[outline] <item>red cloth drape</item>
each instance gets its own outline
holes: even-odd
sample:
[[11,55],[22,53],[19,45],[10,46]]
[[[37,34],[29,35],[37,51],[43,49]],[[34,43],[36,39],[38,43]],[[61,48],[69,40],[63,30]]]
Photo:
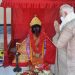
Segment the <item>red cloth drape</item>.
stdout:
[[57,7],[58,6],[59,8],[60,5],[66,3],[64,2],[69,3],[73,5],[75,4],[75,1],[73,0],[3,0],[2,2],[2,6],[6,7],[17,8],[51,8],[51,6],[55,5]]
[[51,38],[54,36],[54,32],[55,33],[53,24],[55,19],[58,19],[58,16],[59,12],[58,14],[59,9],[57,7],[56,11],[57,9],[56,13],[55,10],[51,10],[54,8],[48,9],[28,9],[24,10],[26,9],[19,9],[21,8],[15,9],[17,8],[13,9],[13,31],[14,37],[13,35],[14,39],[24,39],[28,33],[29,32],[29,28],[30,22],[35,15],[37,15],[38,19],[39,17],[42,23],[42,26],[45,30],[49,37]]

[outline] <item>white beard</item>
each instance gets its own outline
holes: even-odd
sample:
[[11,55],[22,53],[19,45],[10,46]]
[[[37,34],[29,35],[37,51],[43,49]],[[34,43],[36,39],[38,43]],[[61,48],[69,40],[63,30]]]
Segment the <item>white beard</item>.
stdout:
[[60,26],[60,32],[62,29],[66,24],[67,23],[74,19],[75,19],[75,13],[73,12],[69,13],[64,19],[63,21],[62,19],[62,22]]

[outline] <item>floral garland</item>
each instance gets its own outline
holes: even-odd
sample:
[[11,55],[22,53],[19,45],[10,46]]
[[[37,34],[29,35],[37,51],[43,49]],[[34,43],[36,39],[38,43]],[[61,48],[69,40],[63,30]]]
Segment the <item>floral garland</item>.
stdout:
[[35,42],[35,40],[34,40],[32,32],[30,32],[30,40],[31,46],[33,50],[35,53],[39,53],[39,55],[42,51],[43,42],[45,38],[45,37],[42,32],[42,30],[39,37],[38,36],[39,40],[38,45],[38,49],[36,49]]
[[[41,31],[40,36],[37,38],[40,39],[38,43],[38,49],[37,50],[35,44],[36,41],[35,41],[32,32],[30,32],[30,47],[31,49],[30,49],[30,59],[33,65],[37,65],[40,64],[40,63],[43,64],[43,61],[42,61],[44,56],[44,49],[43,48],[44,48],[44,39],[45,39],[45,37],[44,34]],[[35,56],[35,57],[33,57],[33,52],[35,52],[35,55],[37,54],[40,55],[41,54],[41,57],[38,57],[38,58]],[[35,60],[35,58],[37,59]],[[40,58],[40,59],[39,58]],[[39,60],[38,59],[39,59]]]

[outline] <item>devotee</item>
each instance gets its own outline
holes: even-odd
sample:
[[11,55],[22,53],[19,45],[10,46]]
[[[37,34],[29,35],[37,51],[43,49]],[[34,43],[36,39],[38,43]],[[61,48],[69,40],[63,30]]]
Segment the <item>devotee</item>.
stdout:
[[[56,47],[54,45],[48,37],[44,31],[42,27],[42,23],[40,19],[36,16],[34,16],[30,23],[30,31],[28,35],[27,34],[27,38],[25,38],[25,39],[20,45],[17,51],[18,52],[20,53],[19,58],[19,62],[18,62],[22,67],[29,66],[30,72],[32,70],[33,71],[37,70],[40,71],[39,75],[43,75],[42,72],[46,75],[50,75],[53,73],[50,72],[50,68],[51,64],[54,64],[55,62],[56,51]],[[12,63],[16,63],[16,58],[15,58]]]
[[[74,8],[71,6],[67,4],[65,4],[61,6],[60,9],[60,16],[62,23],[61,21],[60,27],[60,31],[58,31],[59,33],[56,32],[57,35],[58,33],[58,37],[55,38],[57,38],[55,43],[54,43],[58,49],[58,68],[57,66],[58,70],[58,75],[75,75],[75,17]],[[59,28],[59,24],[56,20],[54,23],[55,26],[56,24]]]

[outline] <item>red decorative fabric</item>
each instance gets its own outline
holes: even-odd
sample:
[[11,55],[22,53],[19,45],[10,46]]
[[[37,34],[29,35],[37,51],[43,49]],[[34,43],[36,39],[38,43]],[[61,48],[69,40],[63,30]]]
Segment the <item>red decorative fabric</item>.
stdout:
[[57,19],[59,19],[58,14],[59,16],[59,9],[57,8],[55,8],[56,10],[57,11],[53,10],[54,7],[50,9],[22,9],[18,8],[17,10],[17,8],[13,9],[13,25],[12,23],[13,27],[13,35],[14,39],[19,39],[23,40],[25,38],[29,31],[30,25],[30,23],[32,19],[34,16],[34,15],[38,15],[36,16],[41,20],[42,24],[42,26],[45,30],[45,31],[52,40],[52,36],[53,37],[55,33],[53,24],[55,19],[59,20]]
[[[29,63],[27,62],[25,63],[20,63],[19,66],[21,67],[25,67],[29,65]],[[16,66],[16,63],[12,63],[11,66],[14,66],[12,67]]]
[[46,38],[46,49],[47,47],[46,53],[44,58],[44,62],[47,62],[49,64],[55,64],[56,51],[56,48],[49,38],[46,33],[44,33]]
[[66,3],[64,2],[69,3],[73,5],[75,4],[75,2],[72,0],[3,0],[2,5],[2,6],[6,7],[17,8],[51,8],[51,6],[56,5],[54,6],[59,7],[60,5]]

